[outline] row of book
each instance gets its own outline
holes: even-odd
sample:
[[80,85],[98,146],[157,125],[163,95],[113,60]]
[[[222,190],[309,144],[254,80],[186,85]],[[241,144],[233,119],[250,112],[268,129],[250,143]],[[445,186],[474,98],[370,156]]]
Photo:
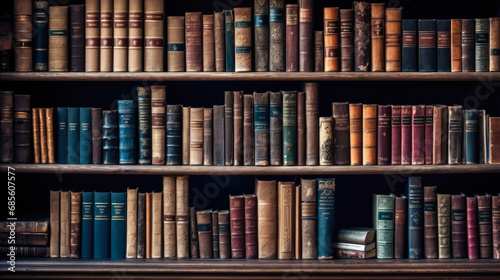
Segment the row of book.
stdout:
[[487,194],[468,197],[463,193],[455,195],[445,194],[437,194],[437,186],[428,186],[422,187],[421,177],[409,177],[406,195],[396,196],[392,194],[381,195],[373,194],[373,225],[377,232],[376,244],[377,258],[443,259],[454,258],[467,258],[471,259],[486,258],[500,259],[500,194],[493,196]]
[[0,254],[6,258],[17,257],[49,257],[49,219],[44,215],[29,215],[5,221],[0,221]]
[[188,12],[183,16],[168,16],[165,21],[164,0],[87,0],[85,5],[49,6],[47,0],[19,0],[14,3],[16,50],[15,71],[116,71],[164,71],[164,60],[168,71],[208,72],[283,71],[437,71],[449,72],[500,71],[500,18],[438,20],[432,19],[402,19],[402,8],[386,8],[384,3],[371,3],[354,0],[353,9],[342,9],[335,7],[324,7],[324,31],[314,31],[313,0],[298,0],[298,4],[285,4],[285,0],[256,0],[252,11],[252,7],[240,7],[204,16],[201,12]]

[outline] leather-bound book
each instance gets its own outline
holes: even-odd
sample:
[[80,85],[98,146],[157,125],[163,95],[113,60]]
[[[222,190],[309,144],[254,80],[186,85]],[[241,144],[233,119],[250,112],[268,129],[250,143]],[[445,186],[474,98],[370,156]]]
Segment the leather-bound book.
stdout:
[[215,105],[213,108],[213,155],[214,165],[224,166],[224,140],[225,136],[224,132],[225,122],[224,124],[225,109],[225,105]]
[[33,62],[32,41],[33,33],[32,35],[33,25],[32,26],[33,9],[32,0],[20,0],[14,2],[14,16],[15,60],[15,71],[22,72],[26,72],[33,71]]
[[318,83],[305,83],[305,96],[306,138],[306,165],[319,165],[319,134],[318,109],[319,101]]
[[477,197],[473,196],[473,197],[466,197],[467,209],[467,235],[468,257],[470,259],[479,259],[479,233],[478,229],[479,227],[478,222],[477,201]]
[[[40,159],[41,163],[48,163],[47,142],[46,124],[45,113],[45,108],[38,108],[38,114],[40,129]],[[35,136],[34,133],[33,136]]]
[[234,14],[233,10],[224,10],[225,33],[225,48],[226,70],[228,72],[235,72],[235,31],[234,18]]
[[[479,163],[479,111],[475,109],[464,109],[464,132],[463,145],[466,149],[462,151],[465,153],[465,162],[462,163],[471,164],[475,164]],[[464,158],[464,155],[461,156]]]
[[176,259],[176,178],[173,176],[163,176],[163,230],[164,234],[163,239],[163,257],[169,259]]
[[118,116],[119,124],[118,122],[119,134],[119,164],[136,164],[137,162],[136,146],[137,120],[136,105],[134,100],[118,100]]
[[324,10],[324,70],[321,71],[330,72],[336,72],[340,70],[340,9],[337,7],[325,7]]
[[424,224],[423,215],[423,189],[421,183],[421,177],[408,177],[408,187],[407,191],[408,199],[408,259],[420,259],[424,257],[424,231],[423,222]]
[[418,56],[419,60],[419,72],[433,72],[437,71],[437,36],[436,19],[419,19],[418,24],[418,38],[419,52]]
[[376,241],[377,258],[382,259],[394,258],[393,250],[394,240],[394,196],[391,194],[387,195],[383,195],[373,194],[373,227],[377,230],[377,234]]
[[433,162],[433,129],[434,125],[433,121],[434,111],[434,106],[425,105],[425,148],[424,146],[425,151],[424,156],[425,160],[425,164],[432,164]]
[[301,166],[306,165],[306,137],[305,108],[305,93],[302,91],[297,93],[297,165]]
[[44,72],[48,70],[48,34],[49,6],[47,0],[34,0],[33,3],[34,14],[33,17],[33,27],[36,31],[33,35],[33,70],[36,71]]
[[138,195],[138,188],[132,189],[128,187],[126,195],[126,238],[126,258],[137,258],[137,233],[138,225],[137,227],[138,218],[137,214],[138,198],[137,193]]
[[40,129],[39,108],[32,108],[32,124],[33,144],[32,142],[33,148],[33,160],[35,164],[41,164],[41,160]]
[[137,258],[145,258],[145,251],[146,229],[146,193],[138,193],[137,214]]
[[258,259],[277,259],[278,231],[278,209],[277,205],[278,201],[277,190],[277,185],[275,180],[263,181],[265,180],[256,180],[255,185],[255,191],[257,198],[257,209],[258,249]]
[[102,118],[102,108],[92,108],[91,112],[92,126],[92,130],[91,134],[92,140],[92,164],[102,164],[103,161],[102,156],[103,142],[103,138],[102,131],[103,133]]
[[478,216],[479,234],[479,246],[480,258],[483,259],[493,258],[492,241],[492,196],[488,194],[483,195],[477,195]]
[[425,258],[429,259],[433,259],[438,258],[438,241],[437,208],[437,186],[425,186],[423,191],[424,207],[424,248]]
[[461,72],[462,70],[462,19],[451,19],[451,72]]
[[189,258],[189,196],[188,192],[189,186],[189,176],[176,176],[176,220],[177,258],[182,259]]
[[190,254],[190,258],[195,259],[200,258],[199,249],[198,231],[197,224],[197,218],[196,211],[195,207],[190,207],[189,210],[189,240]]
[[151,243],[151,258],[163,258],[163,243],[162,245],[163,237],[163,224],[162,220],[163,215],[162,210],[162,192],[152,192],[152,220]]
[[255,34],[254,38],[255,52],[255,71],[260,72],[265,71],[265,72],[269,71],[269,38],[269,0],[254,0],[254,26]]
[[401,106],[401,117],[402,121],[401,126],[401,164],[406,165],[411,164],[412,160],[412,106],[406,105]]
[[298,0],[299,30],[299,70],[302,72],[310,72],[314,71],[314,26],[313,22],[314,14],[313,8],[314,8],[314,0]]
[[215,210],[211,213],[212,233],[212,244],[213,258],[218,258],[220,257],[219,242],[219,231],[218,216],[218,212],[219,211]]
[[118,164],[118,128],[117,123],[118,115],[116,110],[103,110],[103,125],[102,129],[103,133],[102,140],[103,138],[103,164]]
[[69,71],[76,72],[81,72],[85,71],[85,9],[84,5],[68,5],[69,21]]
[[269,105],[270,115],[269,119],[270,127],[270,140],[269,138],[270,146],[270,165],[278,166],[283,164],[284,151],[283,148],[285,147],[284,136],[284,120],[284,100],[282,97],[283,92],[270,92],[269,97]]
[[499,141],[495,139],[498,139],[498,135],[500,132],[500,118],[496,117],[490,117],[489,120],[488,124],[489,130],[489,150],[490,150],[488,155],[489,159],[488,163],[500,163],[500,155],[498,151]]
[[[114,0],[101,0],[100,11],[100,72],[109,72],[113,70],[113,13],[113,9]],[[50,60],[50,51],[49,53],[49,62]],[[50,64],[49,69],[50,71]]]
[[363,126],[362,119],[362,104],[358,103],[350,103],[349,106],[349,123],[350,145],[350,165],[362,165],[362,157],[363,153],[362,148],[362,130]]
[[362,124],[363,131],[362,136],[362,141],[363,153],[362,151],[363,159],[363,165],[375,165],[377,162],[377,109],[377,105],[362,104],[362,112],[363,110],[362,119],[363,123]]
[[319,165],[334,165],[335,156],[334,153],[334,141],[333,137],[334,133],[334,122],[333,117],[320,117],[319,120]]
[[[80,136],[79,138],[80,128],[80,117],[79,115],[80,111],[80,107],[69,107],[67,110],[68,122],[67,120],[68,126],[68,131],[67,135],[68,149],[67,163],[72,164],[78,164],[80,159],[79,152],[80,145],[79,144]],[[117,140],[118,138],[118,129],[116,132]],[[116,145],[118,148],[118,139]]]
[[138,111],[138,138],[139,146],[138,163],[142,165],[147,165],[152,164],[152,135],[151,108],[152,104],[151,99],[151,88],[147,87],[137,87]]
[[96,72],[100,71],[100,0],[86,0],[85,5],[85,72]]
[[31,114],[31,95],[27,95],[15,94],[13,99],[14,111],[14,163],[32,163],[32,148],[33,144],[31,139],[32,135],[31,123],[32,119]]
[[334,120],[334,147],[335,165],[349,165],[350,161],[349,156],[349,104],[346,102],[332,102],[332,112]]
[[401,105],[391,105],[391,165],[400,165],[401,163],[401,109]]
[[203,111],[203,165],[213,165],[213,139],[212,135],[213,127],[213,109],[211,108],[204,108]]
[[49,21],[49,71],[68,71],[68,6],[50,6],[49,9],[50,16]]
[[490,26],[488,18],[477,18],[476,21],[476,25],[475,29],[476,33],[475,40],[475,52],[476,68],[476,72],[488,72],[489,70],[489,28]]
[[377,139],[377,165],[391,165],[391,143],[392,139],[391,134],[391,112],[392,110],[391,105],[378,105],[378,116]]
[[189,165],[203,165],[203,108],[191,108],[190,111],[190,154],[189,158],[190,160]]
[[278,259],[293,259],[294,255],[294,206],[294,202],[295,182],[279,182],[278,185]]
[[12,91],[0,91],[0,162],[5,163],[12,163],[14,156],[14,119],[13,102],[14,96]]
[[144,71],[149,72],[159,72],[163,71],[164,35],[164,0],[145,0],[144,5]]
[[202,38],[203,44],[203,71],[208,72],[215,72],[215,48],[214,25],[214,15],[203,15],[203,40]]
[[79,164],[90,164],[91,162],[92,145],[91,140],[92,136],[91,135],[92,126],[91,113],[91,107],[80,107],[79,118],[80,123],[79,126],[80,131],[79,132]]
[[452,254],[451,249],[451,196],[448,194],[437,194],[438,212],[438,251],[440,259],[444,259],[451,258]]
[[[226,72],[225,47],[225,27],[224,16],[223,12],[214,12],[214,34],[215,56],[215,71],[220,72]],[[215,258],[215,251],[214,256]]]
[[186,12],[185,17],[185,25],[186,59],[186,71],[191,72],[198,72],[203,71],[203,65],[202,26],[202,12]]
[[454,259],[459,258],[465,258],[468,256],[467,249],[467,231],[466,208],[466,197],[463,193],[458,195],[451,195],[451,216],[452,252],[452,256]]
[[417,36],[417,19],[402,19],[402,28],[403,32],[402,41],[402,71],[407,72],[413,72],[418,71],[417,64],[417,41],[418,43]]
[[295,193],[294,202],[295,207],[294,212],[294,234],[295,240],[294,244],[295,252],[294,259],[298,260],[302,259],[302,245],[301,212],[301,185],[296,185],[294,193]]
[[448,109],[448,164],[460,164],[462,160],[462,148],[463,126],[463,111],[462,106],[458,105],[453,106],[449,106]]
[[155,85],[151,87],[151,130],[152,160],[152,165],[165,165],[165,153],[166,115],[166,86]]
[[370,7],[370,3],[362,1],[353,1],[354,9],[354,71],[370,71],[370,63],[371,59],[370,46],[371,41],[370,34],[370,14],[371,16]]
[[[55,150],[54,131],[53,110],[53,108],[45,108],[46,129],[47,139],[47,144],[48,162],[49,164],[54,163],[56,162],[55,157]],[[101,126],[99,126],[100,130]]]
[[[81,239],[81,258],[93,258],[93,240],[94,228],[93,230],[94,222],[93,208],[94,206],[94,192],[87,192],[83,191],[82,194],[82,213],[81,220],[82,218]],[[56,233],[52,232],[52,234]]]
[[[60,252],[60,258],[68,258],[70,255],[70,246],[71,224],[71,191],[61,191],[60,194],[60,246],[59,244]],[[109,238],[106,233],[105,238]]]
[[452,64],[451,59],[451,20],[447,19],[441,20],[437,19],[437,72],[450,72]]
[[492,232],[493,254],[493,258],[498,259],[500,259],[500,195],[495,195],[497,196],[492,196],[492,228],[493,228]]
[[244,217],[245,215],[245,257],[248,259],[256,259],[258,256],[258,250],[257,215],[257,199],[256,195],[244,195],[245,212]]
[[220,258],[222,259],[226,259],[231,258],[231,253],[230,230],[230,215],[228,210],[222,210],[218,212],[218,220],[219,242]]
[[60,240],[60,191],[55,191],[51,190],[50,193],[50,251],[50,258],[58,258],[60,255],[60,246],[59,248]]
[[285,11],[285,5],[284,0],[269,0],[269,31],[270,35],[269,58],[269,70],[272,72],[281,72],[285,71],[285,23],[284,21],[286,16]]
[[448,107],[445,105],[434,105],[433,124],[433,164],[446,164],[448,161],[447,155],[448,149],[448,138]]
[[126,192],[110,192],[111,209],[110,230],[110,259],[122,259],[126,257],[126,219],[125,221],[126,209],[125,207],[126,203]]
[[146,193],[146,198],[145,202],[146,208],[146,216],[145,228],[146,226],[145,233],[145,258],[151,259],[152,257],[152,243],[151,245],[152,237],[152,193]]
[[254,121],[253,115],[254,111],[253,104],[253,95],[249,94],[245,94],[243,97],[243,157],[243,161],[244,165],[254,165]]
[[213,258],[213,248],[212,225],[212,210],[203,210],[201,211],[196,211],[196,216],[198,239],[199,251],[199,255],[201,259]]
[[490,47],[489,64],[489,72],[496,72],[500,71],[500,17],[490,17],[490,22],[489,31],[490,29],[489,38]]
[[82,192],[71,192],[70,195],[71,202],[70,203],[70,245],[69,243],[70,249],[70,253],[69,258],[81,258],[81,240],[82,236],[81,234],[82,224],[81,220],[82,214]]
[[233,110],[234,104],[234,95],[232,91],[225,91],[225,98],[224,131],[224,162],[226,166],[233,165],[234,161],[234,114]]
[[318,210],[318,259],[333,259],[333,255],[334,251],[333,248],[335,228],[335,182],[334,178],[317,178],[318,186],[317,185]]
[[[302,246],[301,250],[302,254],[302,259],[316,259],[318,255],[317,254],[318,247],[317,240],[317,190],[316,192],[317,184],[316,179],[301,179],[301,210],[300,214],[301,228],[301,234]],[[297,234],[295,238],[298,238]]]
[[167,111],[166,118],[166,165],[178,165],[182,164],[182,133],[183,129],[182,118],[182,114],[183,110],[182,105],[167,105],[166,110]]
[[113,71],[116,72],[123,72],[128,70],[128,44],[129,10],[129,6],[128,8],[129,1],[125,0],[114,0],[113,25]]
[[401,53],[402,47],[402,8],[386,8],[385,13],[386,30],[385,39],[385,71],[390,72],[398,72],[402,70],[402,57]]
[[354,24],[354,9],[340,9],[340,30],[341,44],[340,42],[341,50],[340,48],[341,54],[340,53],[341,61],[341,68],[340,66],[342,72],[349,72],[354,70],[354,30],[353,32]]
[[234,157],[234,165],[244,165],[243,158],[243,98],[243,91],[233,91],[233,117],[234,123],[233,128],[233,137],[234,143],[233,141]]
[[478,116],[479,122],[479,164],[483,164],[487,163],[488,153],[489,153],[488,148],[488,134],[489,130],[487,120],[488,122],[487,115],[485,111],[486,110],[478,110],[479,118]]
[[299,21],[298,12],[298,4],[287,4],[286,7],[286,69],[287,72],[295,72],[299,71],[299,38],[298,19]]
[[324,53],[324,32],[322,31],[315,31],[315,49],[314,56],[315,66],[314,71],[317,72],[323,72],[325,68],[324,65],[324,58],[325,60]]
[[168,41],[167,50],[168,56],[167,60],[168,64],[168,72],[182,72],[186,70],[185,55],[185,25],[184,16],[167,16],[168,34]]
[[231,258],[236,259],[240,259],[245,258],[245,220],[244,195],[230,195],[230,223],[231,245]]
[[143,26],[144,19],[143,14],[144,16],[143,0],[129,0],[129,9],[128,14],[129,18],[128,29],[128,68],[127,68],[129,72],[143,72],[143,50],[144,44],[143,37],[144,31],[143,33],[144,24]]
[[412,161],[410,162],[414,165],[420,165],[425,163],[425,105],[417,105],[412,107],[412,131],[411,133],[412,137],[411,144],[412,142],[411,157]]
[[395,211],[394,222],[394,258],[399,259],[403,259],[407,257],[407,245],[408,213],[407,215],[408,207],[408,199],[405,195],[400,197],[395,197]]
[[385,18],[385,3],[371,3],[371,62],[371,71],[384,71],[385,69]]
[[475,28],[476,24],[474,19],[462,19],[462,72],[475,72]]
[[252,33],[251,8],[246,7],[244,8],[234,8],[235,36],[235,72],[245,72],[252,71]]
[[253,98],[254,100],[254,127],[255,131],[254,135],[255,139],[255,165],[269,165],[269,154],[270,156],[269,150],[270,146],[269,139],[270,132],[269,125],[269,92],[257,93],[259,92],[254,92]]

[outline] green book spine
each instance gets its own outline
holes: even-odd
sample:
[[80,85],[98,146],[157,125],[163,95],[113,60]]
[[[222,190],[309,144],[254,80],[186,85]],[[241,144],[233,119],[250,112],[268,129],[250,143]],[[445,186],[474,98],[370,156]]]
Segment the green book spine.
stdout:
[[283,165],[296,165],[297,153],[297,91],[282,91],[283,99]]
[[394,227],[394,195],[380,195],[374,194],[373,199],[373,212],[374,214],[373,219],[374,227],[377,231],[376,237],[377,251],[377,258],[393,258],[393,249]]
[[72,164],[77,164],[80,162],[79,149],[79,139],[80,127],[79,129],[80,119],[79,115],[80,111],[78,107],[74,108],[70,107],[72,108],[68,108],[67,118],[68,120],[68,126],[67,124],[68,132],[67,131],[68,139],[68,146],[67,151],[68,155],[68,159],[67,163]]

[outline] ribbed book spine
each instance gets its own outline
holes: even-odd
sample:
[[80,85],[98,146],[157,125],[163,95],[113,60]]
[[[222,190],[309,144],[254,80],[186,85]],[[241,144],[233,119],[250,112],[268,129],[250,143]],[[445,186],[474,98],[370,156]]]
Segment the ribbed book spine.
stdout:
[[128,70],[128,38],[129,16],[129,6],[128,8],[129,0],[114,0],[113,25],[113,72],[123,72]]
[[377,157],[377,161],[378,165],[387,165],[391,164],[391,140],[392,142],[391,133],[391,113],[392,109],[390,105],[378,105],[378,116],[377,139],[377,150],[378,154]]
[[299,0],[298,2],[299,8],[298,6],[299,38],[299,50],[298,54],[299,58],[299,70],[302,72],[310,72],[314,71],[314,27],[313,22],[314,8],[314,4],[313,0]]
[[489,38],[490,47],[489,58],[489,70],[492,72],[496,72],[500,71],[500,38],[499,34],[500,28],[500,17],[490,17],[490,22],[489,31],[490,29]]
[[451,217],[452,251],[452,255],[454,259],[459,258],[465,258],[468,256],[467,249],[467,231],[466,208],[466,197],[463,193],[459,195],[451,195]]
[[314,66],[315,72],[321,72],[325,71],[324,60],[325,60],[324,53],[324,32],[322,31],[315,31],[315,38],[314,43],[315,41],[314,48]]
[[401,54],[402,44],[402,8],[386,8],[385,13],[386,28],[385,41],[385,71],[390,72],[398,72],[402,70],[402,58]]
[[234,126],[233,136],[234,142],[233,146],[234,150],[234,165],[244,165],[243,158],[243,117],[244,119],[243,112],[243,91],[233,91],[233,117],[234,123],[233,128]]
[[451,59],[451,21],[448,19],[444,20],[437,20],[437,72],[450,72],[452,64]]
[[438,208],[438,246],[439,258],[442,259],[451,258],[452,255],[451,252],[451,198],[449,194],[437,194]]
[[462,155],[463,119],[463,111],[462,106],[456,105],[458,106],[449,106],[448,109],[448,164],[462,164]]
[[161,192],[152,192],[152,216],[151,247],[151,258],[163,258],[163,233],[162,228],[163,230],[163,224],[162,220],[163,216],[162,209],[162,196]]
[[255,52],[255,71],[260,72],[265,71],[269,71],[269,5],[269,0],[254,0],[254,22],[255,34],[254,38]]
[[[224,12],[214,12],[214,29],[215,51],[215,71],[220,72],[226,72],[225,47],[225,29]],[[214,227],[218,227],[217,223],[216,225],[212,224]],[[216,211],[213,213],[217,213]],[[215,258],[215,253],[214,256]]]
[[349,104],[349,123],[350,145],[350,165],[362,165],[362,104],[358,103],[356,104]]
[[244,195],[245,213],[245,257],[248,259],[256,259],[258,256],[258,243],[257,220],[257,199],[256,195]]
[[402,120],[401,127],[401,164],[406,165],[411,164],[412,156],[412,106],[408,106],[404,105],[406,106],[401,106],[401,116]]
[[462,72],[475,72],[475,28],[476,24],[474,19],[462,19]]
[[319,135],[318,131],[319,127],[318,116],[319,112],[318,111],[319,102],[318,95],[319,97],[318,87],[319,87],[318,83],[305,83],[305,108],[306,130],[306,165],[319,165]]
[[333,259],[334,253],[333,247],[335,227],[335,180],[332,178],[318,178],[317,181],[318,185],[317,189],[318,207],[318,259]]
[[50,192],[50,228],[51,232],[50,237],[50,258],[58,258],[60,255],[60,250],[59,246],[60,238],[60,191],[56,191],[52,190]]
[[49,19],[49,71],[68,71],[68,6],[50,6],[49,9],[50,18]]
[[234,95],[232,91],[225,91],[225,110],[224,119],[225,117],[224,124],[224,161],[226,166],[233,165],[234,161],[234,113],[233,109],[234,103]]
[[208,72],[215,72],[215,50],[214,19],[214,15],[203,15],[203,39],[202,37],[203,45],[203,71]]
[[487,194],[485,195],[477,195],[478,216],[479,234],[479,249],[481,259],[487,259],[493,257],[492,242],[492,202],[491,195]]
[[190,165],[203,165],[203,108],[191,108],[190,111]]
[[433,147],[432,145],[433,153],[432,159],[434,164],[447,164],[448,138],[448,110],[447,106],[443,105],[435,105],[433,111]]
[[190,207],[189,210],[189,233],[190,237],[189,242],[190,240],[190,258],[195,259],[200,257],[199,248],[198,232],[197,223],[197,218],[196,211],[194,207]]
[[402,259],[407,257],[407,235],[408,225],[407,223],[408,217],[407,213],[408,209],[408,199],[405,195],[400,197],[395,197],[394,232],[394,258],[398,259]]
[[118,164],[118,125],[117,118],[118,120],[118,115],[116,110],[104,110],[103,113],[103,128],[102,126],[103,133],[103,164]]
[[283,99],[283,165],[296,165],[297,153],[296,145],[297,133],[297,91],[282,91]]
[[33,133],[32,131],[33,137],[33,153],[34,163],[36,164],[40,164],[41,162],[40,132],[40,129],[39,108],[32,108],[32,123]]
[[203,111],[203,165],[213,165],[213,112],[213,108],[204,108]]
[[374,227],[377,231],[377,240],[376,238],[377,246],[376,248],[377,252],[377,258],[381,259],[386,258],[393,258],[394,256],[393,252],[394,242],[394,195],[380,195],[374,194],[373,197],[373,223]]
[[305,166],[306,162],[306,131],[305,108],[305,93],[301,90],[297,95],[297,165]]
[[[301,233],[302,246],[301,250],[302,254],[302,259],[316,259],[318,255],[317,254],[318,247],[317,242],[317,190],[316,192],[317,184],[316,179],[301,179],[301,194],[296,194],[301,197],[300,213],[301,229]],[[300,238],[297,235],[296,238]]]
[[252,31],[251,8],[234,8],[235,36],[235,72],[245,72],[252,71]]
[[371,41],[370,34],[370,3],[361,1],[353,1],[354,9],[354,53],[354,70],[363,72],[364,71],[370,71],[370,63],[371,59],[370,46]]
[[225,105],[215,105],[213,108],[213,155],[214,165],[224,166],[224,131],[225,121],[224,123]]
[[71,191],[61,191],[60,194],[60,234],[59,232],[60,240],[59,246],[60,250],[60,258],[66,258],[70,257],[70,253],[71,219],[71,215],[70,217],[71,209]]
[[70,258],[81,258],[81,254],[82,222],[81,216],[82,216],[82,192],[71,192],[70,197],[71,195],[70,216]]
[[145,0],[144,5],[144,71],[149,72],[159,72],[163,71],[164,37],[164,0]]
[[33,37],[33,70],[42,72],[48,70],[48,36],[49,8],[47,0],[35,0],[33,3],[34,12],[33,19],[33,27],[36,31]]
[[475,109],[465,109],[464,112],[464,122],[465,136],[463,140],[465,148],[465,164],[475,164],[479,163],[479,111]]
[[85,72],[98,72],[100,69],[100,0],[86,0],[85,5]]
[[401,106],[397,105],[392,105],[391,120],[391,165],[397,165],[401,164],[401,119],[402,121],[401,114]]
[[100,11],[100,72],[109,72],[113,70],[113,0],[101,0]]
[[438,241],[437,208],[437,186],[425,186],[423,195],[424,203],[424,248],[425,258],[429,259],[433,259],[438,258]]
[[295,72],[299,71],[299,33],[298,24],[299,18],[298,14],[299,10],[297,4],[286,4],[286,35],[285,39],[286,43],[286,52],[285,56],[286,72]]
[[188,199],[189,176],[177,176],[176,179],[176,224],[177,258],[182,259],[189,258],[189,206]]
[[110,247],[110,219],[111,215],[110,194],[109,192],[94,192],[94,209],[93,207],[94,215],[93,252],[94,259],[100,259],[109,258],[110,256],[109,245]]
[[230,223],[231,245],[231,258],[236,259],[240,259],[245,258],[245,219],[244,196],[234,196],[230,195]]
[[254,144],[254,120],[253,115],[254,111],[253,104],[253,95],[249,94],[245,94],[243,97],[243,157],[244,165],[254,165],[254,157],[255,153]]
[[332,102],[332,112],[334,120],[334,147],[335,165],[350,165],[349,150],[349,104],[346,102]]
[[85,9],[84,5],[70,5],[69,8],[69,71],[76,72],[81,72],[85,71]]
[[254,92],[254,109],[255,149],[255,165],[269,165],[269,136],[270,132],[269,125],[269,92],[260,93]]
[[218,220],[219,244],[220,258],[222,259],[226,259],[231,258],[231,252],[230,238],[229,211],[227,210],[221,210],[218,214]]
[[424,254],[423,241],[424,237],[423,226],[423,191],[421,183],[421,177],[409,177],[408,182],[408,251],[408,258],[413,259],[419,259],[423,258]]
[[417,71],[417,19],[403,19],[402,22],[403,35],[402,40],[402,71],[407,72],[413,72]]
[[334,165],[334,142],[333,144],[334,124],[333,117],[320,117],[319,120],[319,165]]
[[79,144],[80,136],[79,138],[80,128],[80,119],[79,115],[80,111],[79,108],[74,108],[70,107],[68,110],[68,150],[68,158],[67,163],[72,164],[78,164],[80,160],[79,152],[79,148],[80,148]]
[[166,165],[178,165],[182,164],[182,105],[167,105],[166,112]]
[[414,165],[420,165],[425,163],[425,105],[417,105],[412,107],[412,130],[411,134],[412,136],[411,141],[412,145],[411,154],[411,163]]
[[213,258],[219,258],[220,256],[219,243],[219,231],[218,216],[218,212],[219,211],[216,210],[212,211],[211,219],[212,225],[212,244]]
[[229,72],[235,72],[235,33],[234,16],[234,12],[231,10],[224,10],[225,33],[225,49],[226,71]]
[[500,259],[500,195],[496,195],[498,196],[492,196],[492,228],[493,228],[492,232],[493,254],[493,258],[498,259]]
[[129,0],[128,23],[128,72],[139,72],[143,71],[143,58],[144,42],[143,38],[144,16],[143,0]]
[[278,210],[277,202],[278,202],[276,181],[274,180],[265,181],[256,179],[255,184],[255,193],[257,197],[257,214],[258,258],[261,259],[277,259],[278,244],[277,240],[278,236]]
[[385,71],[385,50],[384,46],[385,36],[385,3],[371,3],[371,62],[371,71]]
[[419,19],[418,35],[419,53],[419,72],[433,72],[437,71],[437,55],[436,24],[436,19]]
[[377,113],[377,105],[369,104],[363,104],[362,107],[362,144],[363,150],[362,154],[363,160],[363,165],[375,165],[377,162]]
[[433,160],[433,129],[434,125],[433,120],[434,110],[434,106],[430,106],[429,105],[425,106],[425,148],[424,146],[425,151],[424,156],[425,160],[425,164],[432,164]]
[[459,19],[452,19],[451,22],[451,58],[452,62],[451,71],[454,72],[462,72],[462,32],[461,34],[462,26],[462,21]]
[[14,95],[12,91],[0,91],[0,163],[12,163],[14,158],[14,118],[13,103]]
[[33,43],[32,39],[33,37],[33,27],[32,23],[33,13],[33,5],[31,4],[31,0],[14,1],[14,29],[15,47],[14,70],[18,72],[26,72],[33,71],[33,48],[32,50]]
[[163,248],[164,253],[163,257],[169,259],[175,259],[176,257],[176,193],[176,178],[172,176],[164,176],[163,179],[163,226],[164,238],[163,242],[164,246]]
[[137,120],[136,105],[133,100],[118,100],[119,136],[119,164],[137,164],[136,145],[136,126]]
[[79,136],[79,164],[91,164],[92,146],[92,125],[91,112],[91,108],[87,107],[81,107],[79,114],[80,121],[79,128],[80,129]]
[[354,70],[354,9],[340,9],[340,30],[341,44],[340,42],[341,50],[341,72],[349,72]]
[[213,258],[213,248],[212,225],[212,210],[204,210],[196,212],[197,229],[199,244],[199,248],[200,258],[204,259]]
[[166,123],[166,113],[165,115],[166,107],[166,86],[151,86],[151,113],[152,153],[152,165],[165,165],[165,152],[166,144],[165,146]]
[[294,227],[294,214],[295,182],[279,182],[278,185],[278,255],[278,259],[293,259],[294,253]]
[[270,92],[270,104],[269,108],[270,112],[270,165],[282,165],[283,155],[283,147],[284,143],[283,139],[283,119],[282,95],[282,92]]
[[325,7],[324,10],[324,72],[336,72],[340,70],[340,9],[337,7],[328,8],[330,7]]
[[169,72],[182,72],[186,70],[185,55],[185,20],[184,16],[170,16],[167,18],[168,32],[167,59]]
[[82,206],[81,217],[82,221],[81,230],[81,258],[93,258],[93,238],[94,230],[93,232],[94,220],[93,222],[94,217],[93,213],[94,207],[94,192],[82,192]]
[[269,0],[269,31],[270,35],[269,60],[269,71],[274,72],[281,72],[285,71],[285,23],[284,21],[286,16],[285,13],[285,7],[284,0]]
[[138,109],[138,132],[139,150],[138,163],[142,165],[147,165],[152,164],[152,152],[151,115],[151,88],[145,87],[137,87]]
[[126,216],[127,212],[126,207],[126,192],[110,192],[111,208],[110,236],[110,259],[121,259],[126,257]]
[[468,256],[469,259],[479,259],[479,234],[478,227],[479,227],[478,223],[477,202],[477,197],[466,197],[467,209],[467,234]]
[[186,56],[186,71],[191,72],[198,72],[203,71],[203,64],[202,25],[202,12],[187,12],[185,15]]
[[102,134],[102,108],[92,108],[91,113],[92,117],[92,164],[103,164],[102,157],[102,152],[103,148],[102,143],[103,143]]

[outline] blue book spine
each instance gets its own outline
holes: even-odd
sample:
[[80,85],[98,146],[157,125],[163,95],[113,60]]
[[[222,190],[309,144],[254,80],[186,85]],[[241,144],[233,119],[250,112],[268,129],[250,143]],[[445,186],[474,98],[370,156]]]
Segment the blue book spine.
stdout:
[[80,135],[79,144],[80,164],[91,164],[92,143],[91,139],[92,135],[91,136],[92,127],[91,112],[91,108],[85,107],[80,107]]
[[403,19],[402,22],[403,35],[402,50],[402,70],[406,72],[413,72],[417,71],[417,19]]
[[93,228],[93,224],[94,192],[82,192],[82,220],[81,237],[82,235],[81,244],[81,258],[93,258],[93,235],[94,233]]
[[182,165],[182,105],[167,105],[166,108],[167,112],[166,121],[166,165]]
[[254,137],[255,145],[255,165],[269,165],[270,159],[270,155],[269,151],[270,147],[270,119],[269,92],[261,93],[256,92],[254,95],[254,131],[255,139]]
[[109,258],[110,256],[110,192],[94,192],[94,258],[97,259]]
[[44,72],[48,70],[48,22],[49,18],[48,11],[48,0],[35,0],[33,4],[34,11],[33,22],[33,44],[33,53],[34,71]]
[[111,259],[118,259],[125,258],[126,254],[126,213],[127,215],[126,206],[126,192],[111,192],[111,235],[110,253]]
[[67,129],[68,125],[67,126],[68,108],[66,107],[57,107],[57,124],[58,122],[57,131],[57,140],[58,140],[57,144],[58,150],[58,163],[63,164],[68,163],[68,133]]
[[80,162],[79,151],[79,136],[80,130],[79,126],[80,122],[79,112],[80,112],[79,108],[73,108],[69,107],[68,110],[68,138],[67,143],[68,141],[68,159],[67,163],[72,164],[77,164]]
[[138,163],[142,165],[148,165],[152,164],[152,145],[151,118],[151,89],[144,87],[140,87],[137,89],[138,101],[138,130],[139,150]]
[[419,56],[419,72],[433,72],[437,71],[437,48],[436,19],[419,19]]
[[393,195],[380,195],[374,194],[373,199],[373,227],[377,230],[376,241],[377,254],[377,258],[393,258],[394,256],[393,252],[394,236],[394,208],[395,200]]
[[136,136],[136,123],[137,115],[135,109],[135,104],[133,100],[118,100],[118,113],[119,141],[119,164],[136,164],[137,161],[135,140]]
[[333,178],[322,179],[324,178],[317,178],[318,186],[318,221],[317,219],[318,227],[318,259],[333,259],[334,255],[334,251],[333,247],[335,232],[335,182]]
[[118,164],[118,143],[117,114],[117,110],[104,110],[103,113],[103,164]]
[[419,259],[423,258],[423,222],[424,224],[423,215],[423,189],[421,183],[421,177],[409,177],[408,182],[408,190],[407,188],[408,196],[408,259]]
[[451,72],[451,20],[447,19],[443,20],[437,20],[437,68],[438,72]]
[[479,111],[475,109],[466,109],[465,112],[465,160],[466,164],[475,164],[479,163]]
[[224,10],[225,26],[225,40],[226,62],[226,72],[235,72],[235,55],[234,20],[234,14],[232,10]]

